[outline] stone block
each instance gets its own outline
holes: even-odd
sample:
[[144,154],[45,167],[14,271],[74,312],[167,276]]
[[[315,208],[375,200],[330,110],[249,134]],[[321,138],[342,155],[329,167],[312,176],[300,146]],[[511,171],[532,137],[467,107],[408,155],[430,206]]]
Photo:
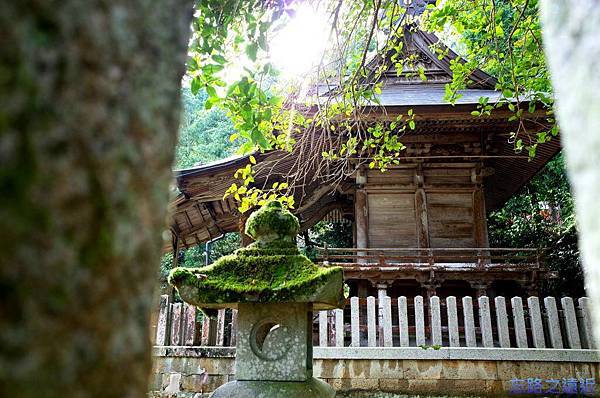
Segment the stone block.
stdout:
[[308,335],[308,323],[309,305],[293,303],[281,304],[256,304],[240,303],[238,307],[238,338],[236,350],[236,375],[238,380],[299,381],[306,381],[313,375],[307,368],[307,360],[313,360],[307,348],[307,344],[312,337]]
[[486,392],[488,396],[506,396],[509,390],[504,389],[504,386],[502,381],[498,380],[487,380],[485,381],[486,387]]
[[520,362],[514,361],[498,361],[496,365],[497,367],[497,373],[498,379],[503,381],[505,380],[509,380],[520,377]]
[[356,378],[356,379],[343,378],[345,379],[338,378],[326,379],[328,384],[329,384],[337,391],[377,391],[379,388],[379,380],[377,379]]
[[443,373],[442,377],[445,379],[479,380],[496,380],[498,377],[496,363],[495,361],[475,361],[453,360],[445,360],[443,363]]
[[387,379],[379,379],[379,387],[382,392],[401,393],[408,391],[408,380],[402,379]]
[[227,375],[191,375],[187,376],[184,376],[182,382],[182,389],[186,392],[192,392],[197,393],[214,391],[215,389],[224,384],[228,381]]
[[333,378],[351,378],[350,369],[346,362],[348,361],[341,359],[343,360],[313,360],[313,373],[314,377],[326,379]]
[[548,379],[568,377],[574,377],[573,363],[557,362],[527,361],[497,361],[498,375],[498,379],[503,381],[507,380],[509,381],[514,378],[537,378]]
[[426,394],[439,395],[444,393],[439,389],[440,380],[436,380],[414,379],[415,380],[408,379],[408,390],[413,394]]
[[400,379],[404,378],[404,365],[402,360],[377,360],[375,361],[371,361],[370,377],[374,378],[385,379]]
[[520,378],[532,378],[553,379],[567,377],[574,377],[573,363],[551,362],[538,362],[530,361],[528,362],[522,362],[520,366]]
[[235,359],[231,358],[198,358],[198,361],[191,361],[186,369],[188,370],[187,374],[196,374],[203,373],[202,370],[205,370],[208,374],[215,375],[222,375],[235,374]]
[[578,378],[597,378],[598,373],[597,370],[597,364],[581,363],[573,363],[573,377]]
[[406,379],[422,380],[435,379],[439,379],[442,377],[443,367],[442,361],[436,360],[403,360],[403,377]]

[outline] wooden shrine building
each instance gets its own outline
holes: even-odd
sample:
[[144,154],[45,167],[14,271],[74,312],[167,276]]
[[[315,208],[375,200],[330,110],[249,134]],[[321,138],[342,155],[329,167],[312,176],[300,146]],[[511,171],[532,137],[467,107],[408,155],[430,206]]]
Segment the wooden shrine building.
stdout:
[[[428,80],[422,80],[417,74],[403,73],[399,77],[392,65],[386,73],[378,106],[374,106],[369,115],[384,120],[414,109],[416,128],[402,136],[401,141],[407,148],[401,155],[401,163],[383,172],[359,167],[352,176],[333,186],[314,179],[295,192],[296,209],[303,231],[332,214],[353,223],[354,248],[322,248],[319,252],[322,264],[342,264],[352,295],[387,294],[393,297],[401,295],[536,295],[542,279],[550,276],[538,251],[515,248],[489,248],[486,214],[500,207],[538,172],[560,149],[558,138],[539,146],[535,159],[515,152],[508,133],[517,130],[519,121],[508,121],[512,113],[505,107],[494,110],[491,114],[477,117],[471,115],[481,97],[488,97],[491,104],[501,97],[495,89],[496,79],[479,70],[471,74],[468,88],[460,92],[461,96],[453,106],[444,100],[445,84],[451,81],[450,61],[458,56],[451,51],[441,60],[429,47],[438,40],[434,35],[417,30],[406,32],[404,49],[417,60],[413,68],[423,70]],[[175,172],[180,196],[173,202],[172,228],[174,247],[190,247],[217,238],[225,233],[239,231],[241,217],[232,198],[221,199],[232,182],[235,170],[248,164],[248,157],[238,157]],[[284,180],[294,156],[283,156],[278,151],[261,154],[255,184],[261,186]],[[539,109],[522,122],[531,133],[547,127],[545,110]]]

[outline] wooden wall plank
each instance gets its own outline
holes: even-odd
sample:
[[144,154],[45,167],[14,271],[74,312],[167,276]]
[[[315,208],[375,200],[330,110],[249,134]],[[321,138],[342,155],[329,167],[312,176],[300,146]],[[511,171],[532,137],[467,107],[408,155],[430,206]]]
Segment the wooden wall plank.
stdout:
[[368,200],[369,227],[368,238],[369,247],[416,247],[417,245],[415,205],[414,194],[408,193],[368,193]]

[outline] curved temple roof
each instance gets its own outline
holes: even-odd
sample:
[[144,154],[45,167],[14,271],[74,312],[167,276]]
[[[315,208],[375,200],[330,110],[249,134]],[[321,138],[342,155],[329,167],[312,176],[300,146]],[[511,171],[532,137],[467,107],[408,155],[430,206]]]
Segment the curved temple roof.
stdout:
[[[391,61],[387,60],[389,67],[383,78],[383,84],[378,104],[373,104],[369,117],[391,118],[410,109],[415,111],[416,129],[403,137],[402,141],[408,148],[403,157],[403,161],[428,161],[436,159],[435,146],[447,146],[443,153],[451,153],[454,145],[478,145],[478,152],[453,156],[464,160],[481,162],[494,173],[483,179],[487,211],[491,211],[499,207],[534,176],[561,148],[557,138],[538,147],[536,158],[531,160],[524,154],[515,154],[513,144],[509,142],[509,132],[517,130],[517,124],[507,120],[513,114],[505,107],[494,110],[490,116],[472,116],[480,97],[488,97],[490,102],[498,101],[500,94],[495,88],[496,80],[478,69],[471,75],[469,88],[460,92],[461,96],[453,105],[444,100],[445,84],[451,81],[450,62],[459,56],[449,50],[441,60],[428,47],[438,41],[434,35],[417,30],[406,33],[404,50],[415,57],[414,72],[420,68],[428,79],[424,81],[409,69],[399,76]],[[232,198],[223,199],[224,193],[234,180],[233,175],[237,169],[249,163],[248,157],[234,157],[215,162],[174,172],[180,193],[172,204],[172,221],[171,230],[178,239],[180,247],[189,247],[218,237],[227,232],[239,231],[240,215]],[[309,184],[295,190],[296,208],[295,213],[301,221],[301,230],[306,230],[335,209],[352,218],[353,211],[351,195],[353,181],[348,180],[337,186],[325,185],[308,177]],[[256,156],[259,162],[255,185],[265,186],[281,180],[290,169],[296,155],[274,151]],[[528,127],[532,132],[546,127],[545,110],[539,109],[529,116]]]

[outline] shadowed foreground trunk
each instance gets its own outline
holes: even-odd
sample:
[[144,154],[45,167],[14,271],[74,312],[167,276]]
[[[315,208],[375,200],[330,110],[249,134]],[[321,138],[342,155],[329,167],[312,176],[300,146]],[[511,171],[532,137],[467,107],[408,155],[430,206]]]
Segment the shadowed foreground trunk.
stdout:
[[191,0],[100,0],[26,1],[3,2],[0,12],[0,397],[141,397],[145,394],[150,361],[148,322],[165,220],[171,166],[179,119],[179,87],[184,65],[191,13]]
[[557,113],[567,160],[567,168],[574,193],[580,238],[580,245],[586,278],[586,289],[592,301],[595,338],[600,345],[600,76],[599,72],[600,56],[600,0],[581,0],[576,2],[565,0],[543,0],[541,5],[545,50],[549,65],[556,96]]

